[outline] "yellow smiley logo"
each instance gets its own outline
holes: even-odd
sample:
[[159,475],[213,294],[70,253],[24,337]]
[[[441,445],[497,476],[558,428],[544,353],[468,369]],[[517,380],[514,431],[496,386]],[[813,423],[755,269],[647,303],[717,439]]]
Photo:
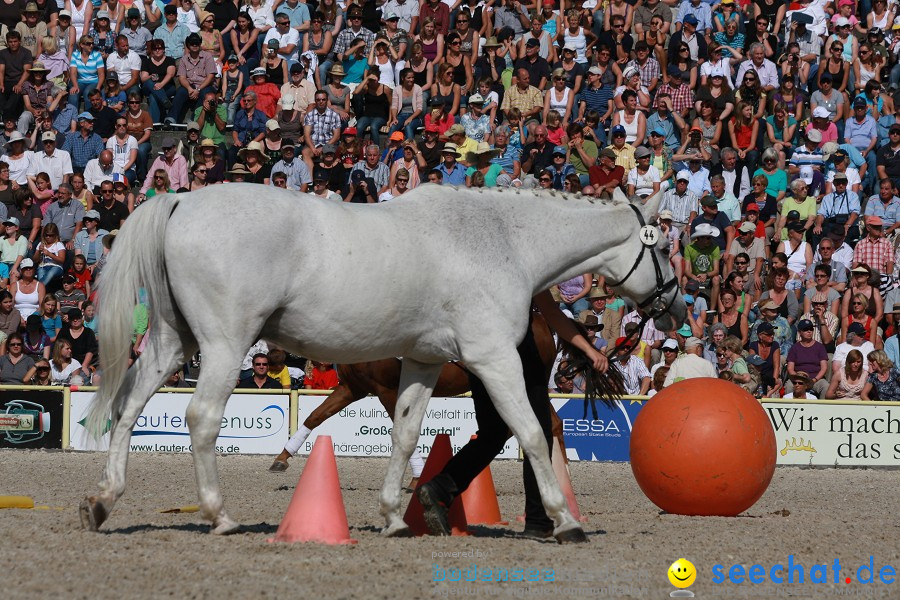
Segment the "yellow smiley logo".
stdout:
[[697,571],[694,565],[689,561],[681,557],[669,567],[667,573],[670,583],[677,588],[686,588],[692,585],[696,579]]

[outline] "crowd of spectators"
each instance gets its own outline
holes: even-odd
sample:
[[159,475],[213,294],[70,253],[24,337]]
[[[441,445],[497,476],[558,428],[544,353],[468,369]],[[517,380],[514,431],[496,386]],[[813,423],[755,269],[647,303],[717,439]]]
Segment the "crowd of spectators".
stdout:
[[[132,0],[3,0],[0,4],[0,206],[5,242],[0,244],[0,274],[20,319],[5,335],[21,334],[31,313],[41,316],[45,335],[55,341],[41,307],[46,296],[57,299],[70,275],[87,300],[105,253],[103,241],[137,206],[157,195],[240,181],[308,192],[330,200],[363,203],[387,202],[422,184],[553,189],[604,198],[620,187],[635,203],[663,193],[658,219],[691,314],[679,332],[668,337],[648,325],[624,366],[634,392],[655,389],[651,368],[663,384],[700,370],[729,378],[758,394],[882,398],[892,393],[899,357],[894,318],[900,312],[894,243],[900,212],[900,96],[900,13],[887,0],[637,0],[428,0],[347,1],[328,0]],[[579,319],[596,319],[597,344],[613,345],[639,317],[589,274],[559,285],[560,302]],[[72,346],[83,374],[89,366]]]

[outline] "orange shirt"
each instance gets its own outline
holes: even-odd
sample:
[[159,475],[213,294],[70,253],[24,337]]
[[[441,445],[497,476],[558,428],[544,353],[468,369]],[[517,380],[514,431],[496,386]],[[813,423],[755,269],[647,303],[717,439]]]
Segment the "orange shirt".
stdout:
[[322,390],[333,389],[340,383],[336,369],[330,367],[324,371],[314,367],[309,375],[304,378],[304,386],[308,386],[312,389]]

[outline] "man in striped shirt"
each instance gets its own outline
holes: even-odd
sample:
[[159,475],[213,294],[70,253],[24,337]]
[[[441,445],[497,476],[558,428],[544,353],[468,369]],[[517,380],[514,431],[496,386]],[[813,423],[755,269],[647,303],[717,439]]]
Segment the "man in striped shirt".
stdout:
[[805,143],[797,147],[789,162],[789,174],[794,175],[799,173],[801,167],[805,165],[809,165],[822,172],[824,167],[824,157],[822,151],[818,148],[822,138],[821,132],[817,129],[813,128],[806,132],[806,138]]
[[616,341],[616,362],[613,363],[623,376],[625,392],[628,395],[645,395],[649,389],[651,382],[650,373],[644,361],[635,355],[640,348],[640,344],[628,342],[628,337],[619,337]]

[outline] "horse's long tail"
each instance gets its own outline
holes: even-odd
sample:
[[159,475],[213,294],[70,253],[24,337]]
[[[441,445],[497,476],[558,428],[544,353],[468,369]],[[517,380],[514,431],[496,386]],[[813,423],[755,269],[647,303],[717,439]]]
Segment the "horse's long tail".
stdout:
[[117,421],[120,404],[126,394],[120,394],[126,376],[132,343],[134,311],[138,303],[141,287],[145,288],[149,296],[153,315],[159,315],[172,304],[165,265],[165,235],[169,219],[178,202],[176,195],[160,195],[145,203],[128,218],[116,238],[114,248],[102,273],[99,288],[98,314],[100,335],[99,345],[102,374],[100,387],[91,404],[87,415],[86,428],[94,437],[100,437],[107,429],[108,420]]

